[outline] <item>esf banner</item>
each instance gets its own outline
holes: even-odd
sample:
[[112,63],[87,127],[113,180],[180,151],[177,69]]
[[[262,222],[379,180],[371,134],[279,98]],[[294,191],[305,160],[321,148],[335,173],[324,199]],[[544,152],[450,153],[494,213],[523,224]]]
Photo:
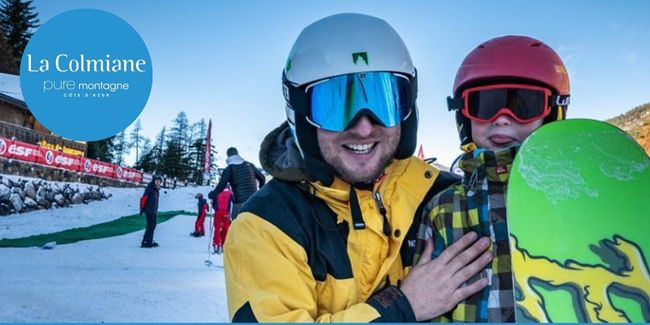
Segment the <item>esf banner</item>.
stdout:
[[101,177],[121,180],[138,183],[142,182],[143,176],[143,172],[134,169],[120,166],[91,159],[84,158],[68,154],[55,150],[41,147],[5,138],[0,137],[0,156],[9,159],[14,159],[27,162],[40,164],[48,167],[59,168],[81,173],[95,175]]
[[13,141],[5,138],[0,138],[0,156],[8,158],[16,159],[29,162],[37,162],[42,155],[39,147],[17,141]]
[[63,168],[72,171],[79,171],[81,168],[81,158],[79,157],[63,153],[56,150],[40,147],[41,155],[38,162],[45,165],[55,167]]

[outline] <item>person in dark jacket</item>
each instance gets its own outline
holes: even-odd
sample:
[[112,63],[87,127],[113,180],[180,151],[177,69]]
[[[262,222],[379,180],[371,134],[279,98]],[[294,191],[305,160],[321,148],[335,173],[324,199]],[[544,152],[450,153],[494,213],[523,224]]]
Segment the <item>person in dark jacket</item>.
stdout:
[[209,193],[208,197],[214,201],[229,183],[232,189],[233,195],[233,206],[231,214],[233,220],[234,220],[241,206],[260,188],[264,185],[266,180],[263,174],[251,163],[246,161],[239,156],[236,148],[230,147],[227,151],[228,157],[226,161],[228,165],[221,175],[220,180],[214,190]]
[[153,239],[154,232],[157,222],[157,217],[159,198],[159,188],[160,188],[162,179],[158,176],[155,176],[146,188],[143,195],[140,200],[140,215],[145,214],[147,225],[141,244],[141,248],[151,248],[160,246]]
[[208,204],[207,200],[203,197],[202,193],[198,193],[195,197],[198,201],[198,213],[197,218],[195,224],[195,230],[191,234],[192,236],[197,237],[201,237],[205,235],[204,223],[208,208]]

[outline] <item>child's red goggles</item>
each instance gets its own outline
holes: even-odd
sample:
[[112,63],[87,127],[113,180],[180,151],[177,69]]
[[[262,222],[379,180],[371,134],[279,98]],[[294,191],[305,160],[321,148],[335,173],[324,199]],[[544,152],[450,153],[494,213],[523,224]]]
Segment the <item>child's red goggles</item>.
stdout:
[[462,98],[458,99],[448,98],[448,103],[450,110],[455,109],[460,109],[463,115],[472,120],[483,123],[488,123],[492,122],[501,115],[505,114],[511,117],[519,123],[526,124],[544,118],[550,114],[552,106],[568,105],[569,100],[569,96],[551,96],[551,90],[541,87],[519,84],[498,84],[496,85],[483,86],[466,89],[462,93]]

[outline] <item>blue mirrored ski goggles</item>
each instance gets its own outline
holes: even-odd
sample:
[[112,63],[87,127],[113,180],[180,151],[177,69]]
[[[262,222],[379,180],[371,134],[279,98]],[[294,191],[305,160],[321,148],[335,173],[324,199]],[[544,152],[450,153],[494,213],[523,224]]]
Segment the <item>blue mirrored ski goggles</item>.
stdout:
[[305,90],[309,107],[308,121],[317,127],[328,131],[341,132],[353,125],[360,116],[367,115],[373,118],[378,124],[388,128],[396,126],[408,117],[414,104],[415,98],[413,87],[418,87],[406,76],[390,72],[361,72],[342,75],[326,79],[307,85]]

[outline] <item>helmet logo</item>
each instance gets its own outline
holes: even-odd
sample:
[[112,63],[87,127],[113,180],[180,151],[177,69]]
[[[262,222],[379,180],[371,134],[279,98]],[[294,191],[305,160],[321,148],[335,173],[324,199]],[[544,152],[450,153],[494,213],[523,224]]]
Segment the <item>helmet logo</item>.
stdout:
[[566,74],[567,74],[566,68],[562,65],[554,65],[555,69],[557,73]]
[[356,53],[352,53],[352,59],[354,64],[356,65],[358,60],[359,60],[360,57],[365,63],[368,67],[369,64],[367,52],[354,52]]
[[570,102],[570,97],[568,96],[557,96],[556,101],[556,106],[568,106]]
[[291,68],[291,64],[292,62],[290,58],[288,58],[285,66],[285,71],[287,71],[288,72]]

